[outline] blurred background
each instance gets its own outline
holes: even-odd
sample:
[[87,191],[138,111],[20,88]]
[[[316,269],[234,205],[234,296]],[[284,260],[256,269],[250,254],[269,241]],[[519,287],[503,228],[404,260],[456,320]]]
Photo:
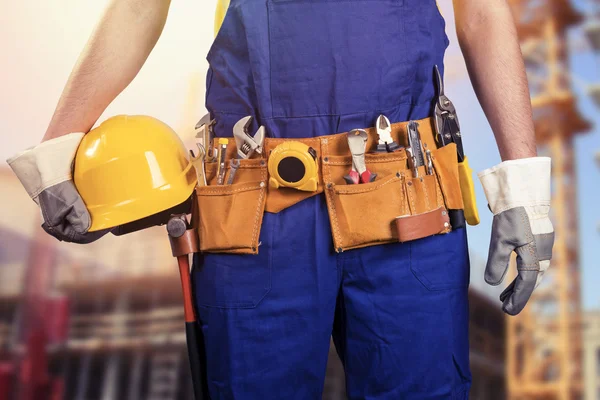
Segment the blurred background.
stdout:
[[[497,296],[502,289],[489,287],[483,281],[491,221],[480,185],[476,183],[482,223],[469,229],[472,267],[470,315],[471,363],[473,374],[472,399],[600,399],[600,264],[600,64],[600,0],[511,0],[529,76],[540,154],[553,157],[553,219],[557,235],[552,269],[525,312],[513,319],[503,316]],[[92,245],[80,246],[57,242],[42,232],[39,211],[4,163],[0,167],[0,399],[103,399],[191,399],[178,274],[164,228],[155,228],[120,238],[109,235]],[[0,160],[39,142],[69,74],[107,0],[0,0],[0,47],[3,57],[0,78]],[[162,37],[138,77],[108,109],[100,121],[117,114],[149,114],[171,124],[191,147],[194,125],[204,113],[204,78],[208,67],[204,57],[212,41],[215,0],[175,1]],[[439,0],[451,43],[446,56],[447,92],[459,111],[465,148],[476,172],[500,162],[491,131],[473,92],[455,35],[451,0]],[[345,399],[343,370],[332,349],[323,399]]]

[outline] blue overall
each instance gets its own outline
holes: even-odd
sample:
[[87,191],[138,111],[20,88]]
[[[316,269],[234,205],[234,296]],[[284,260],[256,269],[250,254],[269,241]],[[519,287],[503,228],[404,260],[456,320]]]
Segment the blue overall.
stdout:
[[[324,195],[316,195],[275,214],[265,212],[258,255],[196,254],[194,273],[196,303],[205,339],[208,385],[212,400],[223,399],[321,399],[331,335],[345,369],[349,399],[467,399],[471,380],[468,359],[468,302],[469,263],[465,229],[410,242],[381,245],[335,253]],[[306,137],[330,134],[373,125],[378,115],[383,113],[393,122],[425,118],[431,113],[434,94],[433,65],[437,64],[443,73],[443,55],[448,44],[444,22],[434,0],[232,0],[223,24],[208,54],[206,107],[217,121],[216,136],[231,136],[233,124],[246,115],[255,116],[253,131],[264,124],[270,137]]]

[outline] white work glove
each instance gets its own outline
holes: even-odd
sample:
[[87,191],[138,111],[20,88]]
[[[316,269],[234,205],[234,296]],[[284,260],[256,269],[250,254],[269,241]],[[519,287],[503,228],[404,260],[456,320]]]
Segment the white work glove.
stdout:
[[88,233],[91,223],[90,215],[73,182],[72,173],[72,165],[79,145],[84,135],[83,133],[72,133],[42,143],[15,155],[6,161],[19,179],[29,195],[40,207],[44,221],[42,228],[49,234],[62,241],[78,243],[90,243],[105,235],[109,230]]
[[551,174],[551,160],[547,157],[534,157],[523,159],[505,161],[494,167],[480,172],[478,176],[482,184],[490,209],[494,215],[488,259],[485,272],[485,281],[491,285],[499,285],[503,280],[508,268],[511,253],[515,251],[517,255],[517,277],[500,295],[504,312],[511,315],[516,315],[523,310],[533,291],[537,287],[550,264],[554,239],[554,229],[549,218]]

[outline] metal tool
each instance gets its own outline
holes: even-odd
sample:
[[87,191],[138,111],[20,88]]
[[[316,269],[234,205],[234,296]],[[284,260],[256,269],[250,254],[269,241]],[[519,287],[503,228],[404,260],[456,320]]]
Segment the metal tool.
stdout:
[[[253,120],[253,116],[248,116],[241,119],[234,125],[233,132],[234,139],[236,143],[237,152],[236,157],[230,161],[231,168],[227,183],[229,186],[233,183],[235,176],[240,165],[240,160],[251,158],[255,153],[260,154],[262,153],[262,147],[266,133],[266,128],[262,125],[253,136],[248,135],[248,130]],[[223,179],[225,174],[223,171]]]
[[405,148],[407,155],[407,160],[413,176],[413,178],[419,178],[419,176],[417,160],[414,154],[414,150],[410,147]]
[[433,163],[431,151],[428,148],[425,152],[426,160],[426,165],[425,163],[426,169],[426,174],[429,175],[433,175],[434,171],[433,170]]
[[253,116],[248,116],[241,119],[234,125],[233,134],[236,144],[238,158],[246,159],[252,157],[255,153],[262,154],[262,146],[266,134],[266,130],[264,126],[261,126],[253,136],[249,135],[248,131],[253,120]]
[[230,171],[229,176],[227,181],[227,185],[231,185],[233,182],[237,171],[240,165],[240,160],[239,158],[235,158],[230,161],[231,170],[230,168]]
[[448,97],[444,94],[444,86],[442,77],[436,64],[434,71],[437,84],[437,97],[434,109],[434,123],[436,131],[436,139],[440,148],[452,142],[456,144],[457,148],[458,163],[464,161],[464,153],[459,123],[455,107]]
[[344,176],[345,181],[349,184],[355,184],[372,182],[376,179],[377,175],[368,170],[366,166],[365,157],[366,146],[368,138],[368,135],[366,131],[362,129],[356,129],[349,132],[347,137],[348,139],[348,143],[352,156],[352,167],[348,175]]
[[389,119],[384,115],[380,115],[376,121],[376,130],[378,134],[379,139],[376,151],[379,152],[392,152],[398,150],[400,147],[398,143],[394,141],[391,135],[391,125]]
[[205,172],[205,163],[204,165],[206,155],[204,147],[198,144],[199,153],[196,157],[191,149],[190,151],[192,164],[196,171],[197,183],[198,186],[206,186],[207,184]]
[[194,271],[190,272],[189,254],[183,254],[178,248],[177,244],[190,242],[190,238],[197,237],[195,231],[191,229],[186,213],[180,214],[172,215],[167,224],[167,230],[173,253],[177,258],[180,275],[184,310],[185,332],[194,398],[198,400],[209,398],[205,367],[204,362],[206,355],[203,332],[198,323],[196,311],[194,305],[191,277]]
[[213,146],[213,136],[214,138],[213,127],[217,121],[210,118],[210,114],[205,114],[195,126],[197,142],[197,145],[203,147],[206,160],[210,162],[215,160],[215,152]]
[[[458,172],[464,206],[464,215],[469,225],[477,225],[480,221],[476,201],[472,171],[469,165],[468,160],[464,153],[459,123],[456,110],[453,104],[445,94],[443,80],[438,68],[436,64],[434,68],[435,79],[437,83],[437,98],[434,107],[434,122],[438,147],[442,147],[454,142],[456,146],[458,165]],[[451,223],[453,227],[464,226],[464,218],[456,218],[451,218]]]
[[226,151],[228,143],[228,138],[219,138],[218,141],[217,156],[218,160],[217,179],[217,185],[223,185],[226,171],[225,156],[226,158]]
[[415,158],[417,167],[425,165],[422,144],[420,136],[418,129],[419,124],[415,121],[410,121],[407,126],[407,134],[408,138],[409,146],[412,150],[413,155]]

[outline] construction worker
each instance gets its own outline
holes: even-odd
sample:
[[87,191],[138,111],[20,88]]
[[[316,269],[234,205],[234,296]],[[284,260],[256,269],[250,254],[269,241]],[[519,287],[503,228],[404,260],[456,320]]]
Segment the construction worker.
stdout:
[[[241,254],[231,246],[194,255],[196,305],[205,341],[208,389],[212,399],[316,399],[321,397],[331,334],[345,369],[349,399],[467,399],[470,386],[467,289],[469,280],[469,262],[465,227],[453,226],[451,231],[401,243],[364,243],[349,251],[333,246],[343,237],[355,238],[376,228],[369,225],[396,195],[395,191],[353,205],[351,213],[369,215],[361,220],[362,232],[340,232],[342,224],[329,220],[337,201],[333,191],[310,196],[277,211],[249,215],[236,212],[246,201],[213,201],[214,209],[201,211],[224,219],[224,205],[232,205],[226,222],[239,221],[241,227],[261,221],[253,254]],[[444,20],[434,0],[231,0],[208,56],[206,106],[215,122],[216,137],[231,137],[234,125],[245,115],[253,116],[252,131],[263,125],[269,138],[315,138],[321,152],[327,146],[319,137],[373,126],[379,114],[385,114],[393,124],[420,120],[423,137],[436,99],[435,64],[443,77],[443,57],[448,44]],[[493,129],[503,163],[479,174],[494,218],[486,280],[497,286],[503,279],[511,252],[517,252],[518,276],[501,296],[504,312],[519,314],[550,262],[554,231],[548,217],[550,194],[550,159],[537,156],[527,81],[511,12],[505,0],[454,0],[458,39],[476,93]],[[41,145],[8,161],[44,212],[45,230],[62,240],[83,243],[97,239],[108,230],[87,232],[92,222],[71,178],[70,167],[84,132],[88,132],[107,106],[134,79],[160,35],[167,16],[169,0],[115,0],[110,3],[69,80]],[[409,186],[436,180],[410,178],[404,172],[363,186],[373,191],[388,182],[405,182]],[[210,228],[200,234],[201,243],[224,233]],[[447,204],[457,190],[442,189]],[[268,190],[290,199],[292,190]],[[442,152],[433,161],[440,172]],[[209,196],[227,189],[201,192]]]

